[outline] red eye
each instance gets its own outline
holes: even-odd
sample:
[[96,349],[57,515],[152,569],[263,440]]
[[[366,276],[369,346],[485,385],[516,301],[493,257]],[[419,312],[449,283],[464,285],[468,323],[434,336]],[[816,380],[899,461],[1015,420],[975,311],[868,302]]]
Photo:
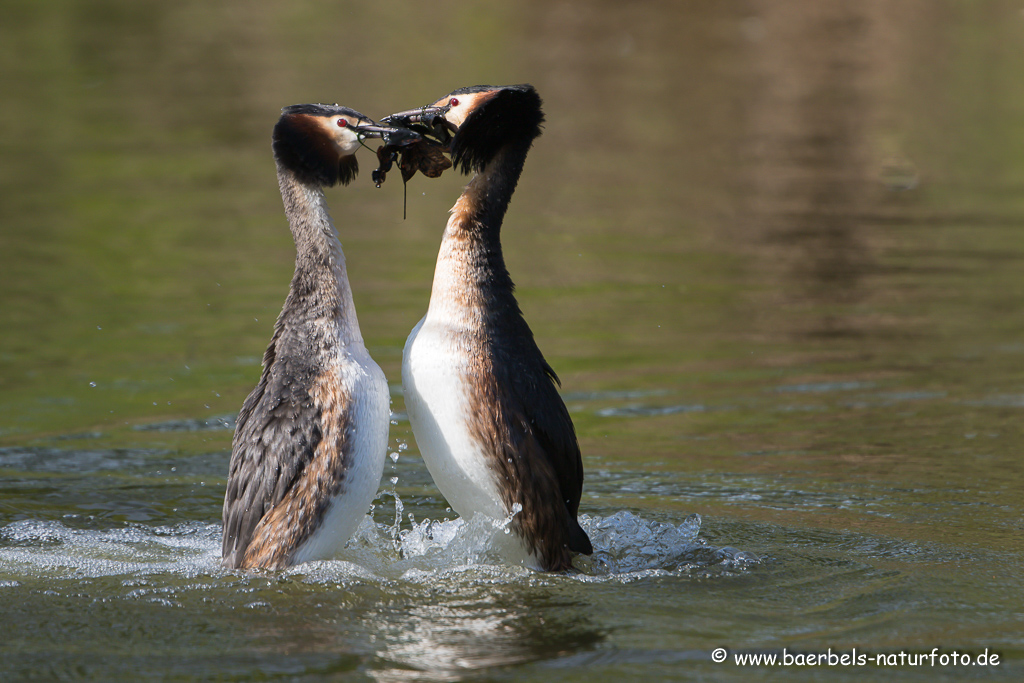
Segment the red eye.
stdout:
[[340,118],[337,122],[337,126],[341,128],[344,128],[348,126],[348,123],[346,119]]
[[458,105],[460,101],[456,98],[451,98],[449,104],[450,107],[454,107]]

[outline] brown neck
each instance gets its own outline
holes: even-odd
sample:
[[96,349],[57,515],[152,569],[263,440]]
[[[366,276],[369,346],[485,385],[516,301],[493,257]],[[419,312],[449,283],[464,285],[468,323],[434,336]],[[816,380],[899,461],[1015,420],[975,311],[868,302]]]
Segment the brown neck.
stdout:
[[521,317],[513,292],[514,286],[504,262],[500,238],[500,232],[504,216],[522,170],[526,150],[506,147],[481,171],[472,178],[455,204],[445,230],[438,257],[430,304],[430,313],[447,317],[452,324],[493,330]]

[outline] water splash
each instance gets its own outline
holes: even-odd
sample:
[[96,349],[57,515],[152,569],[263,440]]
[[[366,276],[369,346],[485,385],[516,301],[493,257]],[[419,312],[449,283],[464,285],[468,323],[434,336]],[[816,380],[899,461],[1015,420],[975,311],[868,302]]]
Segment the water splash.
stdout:
[[699,536],[701,517],[693,513],[678,525],[646,520],[627,511],[620,511],[606,518],[583,515],[580,519],[581,525],[591,538],[594,549],[592,556],[578,556],[574,563],[584,577],[614,577],[637,578],[655,572],[663,574],[691,574],[695,572],[742,570],[759,562],[759,558],[752,553],[729,547],[715,547]]
[[168,573],[189,577],[203,574],[218,573],[221,529],[219,524],[186,523],[168,527],[153,527],[132,523],[121,528],[101,530],[75,529],[56,521],[22,520],[0,528],[0,578],[15,580],[27,577],[74,578],[95,578],[108,576]]
[[[21,520],[0,528],[0,588],[17,585],[20,581],[36,579],[71,579],[107,577],[185,577],[238,575],[220,568],[220,525],[192,522],[163,528],[131,523],[121,528],[101,530],[71,528],[58,521]],[[499,521],[479,515],[469,519],[411,521],[409,528],[401,528],[402,503],[396,492],[396,517],[393,523],[379,523],[367,515],[343,552],[334,560],[301,564],[280,574],[285,577],[299,577],[305,582],[408,582],[427,585],[440,578],[467,572],[488,575],[488,581],[513,582],[535,575],[510,527],[514,513]],[[699,536],[700,517],[693,514],[677,525],[648,520],[623,510],[608,517],[583,515],[579,520],[594,544],[594,555],[576,557],[576,570],[564,576],[581,581],[632,580],[653,575],[689,575],[744,570],[760,561],[753,554],[727,547],[715,547]]]

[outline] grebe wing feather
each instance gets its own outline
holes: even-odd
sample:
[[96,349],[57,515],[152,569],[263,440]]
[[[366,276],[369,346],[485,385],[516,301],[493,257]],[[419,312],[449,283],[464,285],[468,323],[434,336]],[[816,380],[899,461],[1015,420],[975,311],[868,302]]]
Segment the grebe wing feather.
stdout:
[[225,566],[239,567],[252,538],[254,530],[266,514],[283,499],[312,460],[322,437],[320,411],[308,393],[309,381],[303,381],[303,368],[288,367],[289,363],[274,363],[271,357],[271,364],[267,365],[259,383],[244,402],[236,427],[223,512],[224,524],[222,553]]

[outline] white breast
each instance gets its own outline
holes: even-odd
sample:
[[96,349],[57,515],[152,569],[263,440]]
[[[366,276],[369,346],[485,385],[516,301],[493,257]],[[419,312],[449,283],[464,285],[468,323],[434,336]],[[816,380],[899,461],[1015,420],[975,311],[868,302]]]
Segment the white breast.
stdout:
[[344,546],[364,517],[378,490],[385,462],[390,418],[390,401],[387,383],[383,371],[370,357],[365,348],[360,345],[343,358],[336,367],[343,386],[352,398],[351,417],[353,425],[353,446],[350,464],[346,472],[340,494],[334,498],[320,526],[296,552],[295,563],[334,557]]
[[467,520],[477,512],[498,520],[507,517],[507,512],[500,500],[493,472],[488,465],[488,457],[470,431],[469,422],[473,408],[467,400],[467,353],[455,345],[447,326],[432,321],[428,314],[412,331],[405,346],[402,371],[403,391],[410,422],[422,457],[435,483],[455,511]]

